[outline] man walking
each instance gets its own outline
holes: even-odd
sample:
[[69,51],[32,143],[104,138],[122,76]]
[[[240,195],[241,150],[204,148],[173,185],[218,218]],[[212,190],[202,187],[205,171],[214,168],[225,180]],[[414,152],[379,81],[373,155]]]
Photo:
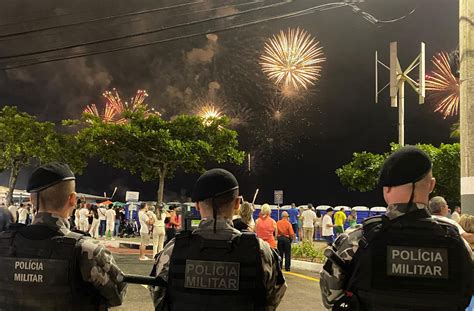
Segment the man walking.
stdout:
[[333,208],[329,207],[326,211],[326,213],[323,217],[322,224],[322,235],[324,240],[326,240],[327,244],[331,246],[334,241],[334,227],[332,219],[333,212]]
[[99,223],[99,229],[98,231],[101,238],[105,235],[106,227],[106,214],[107,210],[104,206],[100,206],[98,209]]
[[277,222],[277,229],[278,235],[277,239],[278,243],[278,251],[283,261],[284,258],[285,270],[290,272],[291,260],[291,243],[294,239],[295,235],[292,225],[288,220],[289,216],[288,212],[284,211],[281,216],[283,218]]
[[344,232],[344,225],[346,221],[347,218],[345,214],[344,209],[342,206],[335,214],[334,217],[334,222],[336,234],[338,236],[342,233]]
[[304,241],[311,241],[313,240],[314,230],[314,225],[317,219],[316,213],[312,210],[310,205],[307,206],[302,214],[303,230]]
[[293,230],[295,234],[298,238],[299,241],[300,239],[301,241],[302,237],[298,236],[298,219],[300,215],[298,210],[296,207],[295,203],[293,203],[292,202],[291,207],[288,211],[289,219],[289,223],[290,221]]

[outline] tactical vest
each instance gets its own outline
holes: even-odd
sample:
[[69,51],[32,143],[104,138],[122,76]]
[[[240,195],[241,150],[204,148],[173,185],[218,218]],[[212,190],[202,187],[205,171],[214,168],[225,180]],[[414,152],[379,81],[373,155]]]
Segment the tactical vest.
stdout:
[[266,294],[263,284],[263,269],[259,241],[254,233],[244,233],[230,241],[208,240],[188,231],[180,233],[176,238],[174,247],[170,261],[170,267],[168,281],[168,293],[165,301],[170,310],[179,311],[184,310],[205,311],[223,310],[227,311],[248,310],[264,310]]
[[347,286],[349,294],[354,294],[359,300],[359,310],[444,310],[464,310],[469,304],[472,293],[472,263],[470,255],[456,227],[448,223],[432,219],[426,210],[419,210],[391,220],[384,216],[366,220],[364,224],[364,234],[350,267],[352,273]]
[[0,233],[0,310],[103,310],[99,300],[93,297],[100,297],[89,283],[83,281],[77,262],[79,249],[77,243],[84,235],[72,232],[65,237],[62,233],[46,226],[38,225],[14,225],[7,231]]

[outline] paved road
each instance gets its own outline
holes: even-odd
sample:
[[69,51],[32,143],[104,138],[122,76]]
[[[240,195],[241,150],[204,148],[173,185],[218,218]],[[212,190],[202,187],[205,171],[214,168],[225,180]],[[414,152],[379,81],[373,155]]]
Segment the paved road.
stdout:
[[[285,296],[282,301],[278,310],[285,311],[303,311],[307,310],[315,311],[324,310],[321,304],[319,285],[316,274],[303,271],[293,271],[289,274],[285,274],[288,284],[288,288]],[[127,295],[123,306],[111,309],[114,310],[134,310],[153,311],[153,306],[148,290],[144,287],[140,285],[129,285]],[[125,273],[131,273],[135,274],[148,275],[151,269],[152,261],[138,261],[137,254],[114,254],[119,265]]]

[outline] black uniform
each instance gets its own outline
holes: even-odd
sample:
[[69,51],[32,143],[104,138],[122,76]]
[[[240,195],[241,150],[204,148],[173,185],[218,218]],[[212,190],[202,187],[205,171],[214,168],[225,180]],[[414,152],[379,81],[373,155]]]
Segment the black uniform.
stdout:
[[[270,249],[267,243],[258,239],[254,233],[242,233],[234,228],[231,219],[218,218],[202,220],[197,229],[191,233],[186,231],[179,234],[165,246],[164,250],[157,256],[152,275],[160,279],[163,285],[153,288],[154,303],[156,310],[202,310],[211,311],[224,310],[228,311],[247,310],[272,310],[276,308],[284,295],[286,288],[286,284],[281,272],[278,255]],[[216,198],[239,188],[235,177],[225,170],[210,170],[200,177],[195,186],[194,199],[200,202],[208,198]]]
[[332,247],[328,248],[325,253],[329,259],[321,272],[321,290],[323,301],[326,307],[335,310],[408,310],[412,311],[425,310],[464,310],[469,304],[472,291],[472,264],[470,250],[460,235],[456,227],[446,222],[431,217],[425,204],[413,203],[416,182],[421,180],[431,171],[431,161],[427,155],[415,147],[405,147],[391,155],[385,162],[380,175],[380,185],[386,187],[393,187],[412,183],[413,189],[411,197],[408,203],[388,205],[387,215],[366,219],[363,224],[364,227],[349,231],[338,238]]

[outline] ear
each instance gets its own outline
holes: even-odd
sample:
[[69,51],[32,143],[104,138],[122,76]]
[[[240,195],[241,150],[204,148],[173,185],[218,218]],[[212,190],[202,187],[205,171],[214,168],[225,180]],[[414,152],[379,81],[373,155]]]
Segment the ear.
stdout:
[[234,205],[233,209],[236,210],[238,210],[240,207],[240,197],[237,197],[234,201]]
[[436,178],[432,177],[434,178],[431,178],[430,185],[430,192],[429,190],[430,194],[434,189],[436,184]]
[[68,202],[70,206],[75,206],[77,202],[77,194],[76,192],[72,192],[69,196]]

